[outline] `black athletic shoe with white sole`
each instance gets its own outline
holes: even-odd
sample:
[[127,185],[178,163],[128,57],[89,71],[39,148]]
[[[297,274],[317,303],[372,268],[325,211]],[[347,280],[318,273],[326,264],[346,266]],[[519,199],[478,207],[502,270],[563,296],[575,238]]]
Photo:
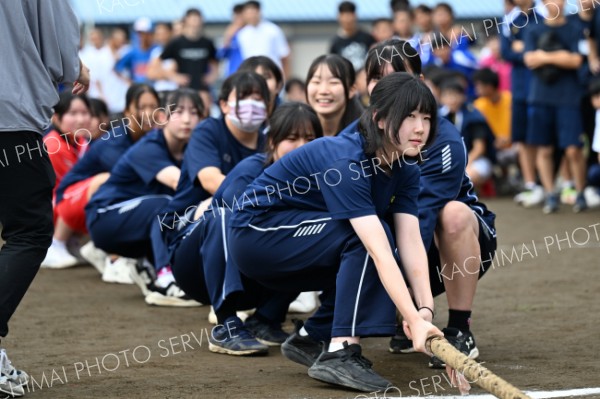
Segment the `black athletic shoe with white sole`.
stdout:
[[[475,359],[479,356],[479,352],[475,342],[474,335],[470,332],[462,332],[455,328],[444,328],[443,331],[445,339],[461,352],[470,358]],[[432,356],[429,362],[429,368],[442,369],[446,366],[442,360],[435,356]]]
[[138,259],[135,265],[130,265],[130,276],[133,281],[141,290],[144,297],[156,290],[155,282],[157,277],[155,267],[145,259]]
[[303,326],[303,322],[300,320],[294,320],[295,326],[295,330],[286,340],[281,346],[281,352],[286,358],[297,363],[310,367],[313,365],[323,350],[323,344],[314,340],[309,336],[301,336],[300,331]]
[[372,368],[372,363],[362,355],[361,346],[357,344],[348,345],[348,343],[344,341],[344,348],[334,352],[322,352],[320,356],[307,372],[309,376],[318,380],[332,384],[346,387],[366,392],[373,392],[384,391],[393,385],[391,383],[376,373]]
[[282,330],[280,323],[269,323],[265,322],[255,315],[252,315],[246,319],[244,325],[254,336],[258,341],[268,346],[279,346],[283,344],[290,335]]
[[412,341],[408,338],[404,332],[401,326],[397,328],[396,335],[391,338],[389,346],[389,352],[396,354],[406,354],[415,352]]

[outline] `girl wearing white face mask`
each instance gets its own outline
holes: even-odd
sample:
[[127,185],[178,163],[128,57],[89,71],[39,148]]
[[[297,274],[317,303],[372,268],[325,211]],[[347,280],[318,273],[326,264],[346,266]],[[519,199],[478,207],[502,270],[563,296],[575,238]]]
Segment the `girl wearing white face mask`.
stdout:
[[157,246],[167,245],[166,255],[164,259],[154,259],[157,271],[169,265],[174,245],[185,232],[184,227],[193,221],[196,208],[199,203],[213,196],[229,172],[242,160],[261,151],[265,145],[266,137],[260,130],[267,117],[267,107],[270,99],[267,83],[263,77],[253,72],[239,72],[228,77],[223,84],[219,98],[219,105],[222,112],[222,118],[207,118],[194,129],[185,153],[179,181],[175,195],[164,210],[159,213],[157,225],[160,229],[163,241],[153,239],[154,253],[163,253]]

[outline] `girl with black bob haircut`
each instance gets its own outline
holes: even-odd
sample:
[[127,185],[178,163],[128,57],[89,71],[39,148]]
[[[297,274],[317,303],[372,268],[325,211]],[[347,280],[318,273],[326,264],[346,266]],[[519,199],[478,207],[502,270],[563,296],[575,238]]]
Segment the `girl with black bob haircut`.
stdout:
[[[442,336],[442,332],[429,322],[434,305],[430,284],[427,257],[419,232],[418,201],[420,186],[420,166],[408,161],[386,166],[391,154],[398,153],[411,158],[417,157],[421,148],[431,143],[435,134],[436,102],[425,84],[410,74],[394,72],[380,80],[372,94],[372,104],[365,112],[358,130],[316,140],[290,153],[268,168],[246,188],[243,195],[253,199],[252,205],[233,210],[228,229],[229,262],[245,276],[270,289],[291,292],[322,290],[321,307],[303,324],[297,323],[295,332],[282,344],[282,352],[288,359],[309,367],[308,375],[318,380],[367,392],[384,390],[393,385],[372,369],[372,363],[363,356],[359,337],[392,336],[396,333],[395,309],[400,312],[404,320],[404,329],[417,351],[426,352],[425,343],[430,336]],[[392,225],[385,222],[387,216],[393,220]],[[412,289],[413,299],[407,288],[407,283]],[[330,342],[322,348],[321,342]]]
[[[386,157],[386,159],[398,159],[404,161],[415,158],[417,163],[423,162],[419,152],[427,148],[436,139],[437,125],[437,103],[428,87],[421,81],[408,73],[396,72],[392,78],[387,79],[389,83],[381,85],[376,84],[371,94],[371,104],[360,118],[358,128],[365,139],[364,149],[366,154],[374,155],[379,158]],[[402,153],[398,153],[398,147],[403,145],[399,132],[402,125],[407,118],[412,118],[415,111],[429,115],[430,130],[427,140],[419,144],[417,153],[412,149],[405,149]],[[397,88],[394,83],[406,89],[405,95],[401,98],[395,95]]]

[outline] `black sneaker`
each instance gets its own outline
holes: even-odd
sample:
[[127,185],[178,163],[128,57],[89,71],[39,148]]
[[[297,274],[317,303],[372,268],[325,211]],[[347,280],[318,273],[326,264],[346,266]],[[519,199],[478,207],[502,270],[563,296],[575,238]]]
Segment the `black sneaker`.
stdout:
[[406,354],[415,352],[412,341],[408,338],[404,332],[402,327],[398,327],[397,331],[395,336],[391,338],[389,346],[389,352],[396,354]]
[[333,384],[351,388],[361,391],[370,392],[384,391],[393,385],[391,383],[372,370],[372,363],[361,354],[361,346],[357,344],[348,345],[348,343],[344,341],[344,348],[334,352],[322,352],[320,356],[307,372],[309,376],[318,380]]
[[283,344],[290,335],[282,330],[280,323],[266,323],[254,315],[247,318],[245,322],[245,326],[259,342],[269,346],[279,346]]
[[294,320],[295,326],[295,330],[281,346],[281,351],[284,356],[290,360],[308,367],[311,367],[315,362],[321,353],[323,348],[323,344],[314,340],[309,336],[301,336],[299,332],[303,326],[303,322],[299,320]]
[[257,355],[264,355],[268,353],[268,346],[261,343],[252,335],[237,316],[232,316],[226,320],[223,324],[215,327],[209,337],[209,350],[212,352],[238,356]]
[[156,290],[155,282],[157,277],[155,267],[145,259],[138,259],[134,267],[132,264],[130,267],[130,276],[133,281],[141,290],[144,296],[144,297]]
[[149,294],[145,296],[145,302],[149,305],[171,307],[198,307],[203,305],[199,302],[188,296],[175,282],[171,282],[168,286],[164,288],[153,284],[152,290]]
[[[479,352],[475,342],[473,334],[470,332],[462,332],[455,328],[444,328],[443,331],[445,339],[461,352],[470,358],[475,359],[479,356]],[[442,360],[435,356],[432,356],[429,362],[429,368],[442,369],[446,366]]]

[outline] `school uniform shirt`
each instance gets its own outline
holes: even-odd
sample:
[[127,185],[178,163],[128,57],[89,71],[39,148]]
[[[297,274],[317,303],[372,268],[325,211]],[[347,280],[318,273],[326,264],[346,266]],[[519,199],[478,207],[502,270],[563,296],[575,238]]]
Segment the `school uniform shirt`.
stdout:
[[238,31],[237,36],[241,54],[244,59],[254,56],[266,56],[270,58],[277,64],[279,68],[282,68],[281,59],[290,55],[290,49],[285,35],[279,26],[267,20],[262,19],[259,24],[255,26],[248,24]]
[[86,208],[88,214],[96,209],[147,195],[173,195],[174,190],[156,180],[156,175],[165,168],[171,166],[180,166],[179,162],[173,158],[168,149],[163,130],[158,129],[150,132],[128,150],[112,169],[110,177],[98,190],[90,200]]
[[513,52],[512,45],[514,41],[525,41],[525,33],[530,26],[534,24],[536,20],[540,23],[544,18],[534,10],[530,10],[528,14],[524,14],[517,6],[506,18],[508,22],[513,21],[508,25],[503,27],[503,31],[501,37],[501,54],[503,59],[512,63],[511,82],[513,99],[519,101],[524,101],[527,99],[531,77],[531,70],[525,66],[523,58],[524,52]]
[[213,196],[212,203],[214,207],[221,207],[227,209],[232,209],[243,206],[244,201],[243,194],[247,186],[257,177],[263,172],[266,167],[266,153],[258,153],[242,160],[227,176]]
[[471,104],[464,104],[460,111],[456,113],[449,113],[445,107],[440,110],[440,115],[453,123],[462,136],[468,153],[472,150],[475,140],[484,140],[486,148],[484,156],[493,163],[496,161],[495,138],[484,116]]
[[121,125],[117,126],[89,144],[89,148],[85,154],[64,177],[58,186],[56,193],[56,204],[62,200],[65,190],[72,185],[103,172],[110,172],[120,158],[134,143],[133,139],[126,128]]
[[[421,237],[427,252],[433,243],[434,232],[438,222],[439,213],[446,204],[451,201],[458,201],[464,203],[472,209],[480,220],[484,222],[488,229],[494,224],[495,214],[487,209],[485,205],[480,202],[474,190],[474,186],[466,173],[467,153],[462,137],[454,125],[444,118],[438,118],[437,135],[433,143],[422,152],[423,161],[420,166],[420,183],[418,203],[419,207],[419,221]],[[340,134],[346,134],[351,131],[355,131],[359,121],[357,119]]]
[[[557,68],[559,72],[552,83],[546,83],[540,74],[534,71],[531,82],[530,92],[527,100],[530,104],[537,105],[564,106],[579,106],[582,92],[577,70]],[[525,38],[525,52],[534,51],[539,48],[539,41],[542,36],[553,35],[563,49],[573,53],[578,53],[580,36],[579,25],[568,18],[566,23],[557,27],[551,27],[542,23],[536,25],[527,30]]]
[[[46,135],[43,139],[45,150],[47,152],[56,176],[56,183],[53,190],[55,195],[58,187],[64,177],[74,166],[78,162],[81,148],[78,144],[71,143],[66,140],[66,135],[55,128],[51,132]],[[44,151],[44,149],[40,149],[40,151]]]
[[204,75],[209,72],[209,62],[216,59],[216,50],[212,40],[203,36],[196,40],[190,40],[184,36],[178,36],[168,43],[160,57],[163,60],[173,59],[177,64],[177,69],[178,73],[185,74],[190,77],[189,87],[196,90],[202,88]]
[[257,145],[257,149],[251,149],[241,144],[227,128],[224,116],[218,119],[208,118],[202,121],[194,130],[185,152],[181,170],[181,175],[176,192],[172,200],[166,208],[159,222],[164,226],[168,236],[174,230],[179,230],[178,225],[181,220],[185,222],[192,220],[192,215],[185,215],[186,211],[212,195],[203,188],[197,177],[199,171],[207,167],[216,167],[225,175],[232,171],[234,167],[244,159],[263,150],[266,138],[263,134],[259,132]]
[[[383,158],[377,159],[364,153],[364,139],[360,133],[355,132],[317,139],[288,154],[268,168],[246,188],[244,195],[253,200],[253,204],[248,204],[240,210],[234,210],[230,225],[234,227],[246,227],[257,217],[271,211],[307,210],[328,213],[332,219],[342,220],[371,215],[376,215],[383,218],[386,213],[405,213],[418,216],[417,200],[419,189],[419,167],[415,164]],[[391,164],[391,176],[376,168],[380,160],[382,165]]]

